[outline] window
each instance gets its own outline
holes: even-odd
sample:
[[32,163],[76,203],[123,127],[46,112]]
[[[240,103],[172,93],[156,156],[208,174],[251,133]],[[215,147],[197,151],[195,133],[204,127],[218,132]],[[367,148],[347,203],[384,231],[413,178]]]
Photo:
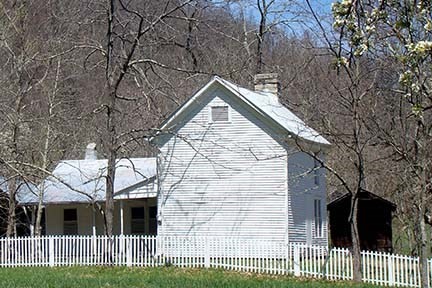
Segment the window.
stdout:
[[314,181],[315,185],[319,185],[320,183],[320,168],[321,164],[318,159],[314,158]]
[[323,223],[321,209],[321,199],[315,199],[314,202],[314,215],[315,233],[314,237],[322,237],[323,231]]
[[77,209],[73,208],[74,209],[64,209],[64,229],[63,234],[66,235],[77,235],[78,233],[78,228],[77,213]]
[[211,121],[209,122],[225,122],[229,121],[229,111],[228,106],[215,106],[211,107]]
[[155,235],[157,234],[157,208],[156,206],[153,206],[149,207],[149,229],[148,234]]
[[131,234],[144,234],[145,232],[144,212],[144,207],[132,207],[131,210]]

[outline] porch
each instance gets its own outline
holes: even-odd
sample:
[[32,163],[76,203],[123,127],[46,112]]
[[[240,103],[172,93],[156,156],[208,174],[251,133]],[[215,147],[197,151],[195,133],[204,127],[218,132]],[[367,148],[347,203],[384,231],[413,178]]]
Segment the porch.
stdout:
[[[63,204],[50,204],[45,206],[45,227],[46,235],[105,235],[104,224],[104,219],[102,214],[96,206],[88,203],[67,203]],[[126,199],[116,199],[114,205],[114,235],[157,235],[157,197],[148,197],[150,198]],[[103,203],[100,204],[103,209]]]

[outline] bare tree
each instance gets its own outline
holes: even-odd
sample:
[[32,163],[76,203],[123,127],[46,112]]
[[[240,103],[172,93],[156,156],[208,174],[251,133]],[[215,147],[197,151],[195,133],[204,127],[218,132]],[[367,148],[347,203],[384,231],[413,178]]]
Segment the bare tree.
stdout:
[[344,48],[343,37],[333,38],[320,19],[311,3],[307,1],[310,10],[323,36],[321,43],[325,43],[324,52],[333,59],[333,72],[328,71],[323,65],[314,66],[323,76],[319,77],[328,84],[321,83],[321,90],[327,98],[327,103],[321,112],[321,126],[334,145],[332,156],[337,156],[326,163],[321,161],[322,165],[329,171],[336,184],[351,196],[351,202],[349,219],[352,243],[353,267],[353,277],[355,282],[362,282],[362,266],[361,261],[360,238],[358,227],[358,208],[360,191],[368,189],[368,180],[371,163],[381,161],[385,155],[372,159],[371,154],[372,148],[378,141],[378,133],[370,127],[371,123],[376,123],[377,120],[375,106],[379,101],[375,98],[379,85],[381,69],[380,65],[375,65],[374,61],[359,54],[352,54]]
[[107,34],[102,54],[105,58],[105,80],[102,110],[104,111],[105,125],[103,132],[102,143],[108,159],[106,181],[105,219],[106,233],[109,237],[113,234],[114,190],[116,160],[119,154],[118,151],[128,140],[121,137],[122,135],[118,122],[121,117],[121,106],[121,102],[131,100],[121,96],[120,92],[121,86],[128,74],[135,66],[144,65],[163,65],[152,59],[140,57],[137,50],[141,49],[141,43],[146,41],[146,36],[152,33],[159,26],[163,24],[165,20],[183,7],[192,2],[190,1],[184,1],[178,2],[168,1],[161,3],[156,8],[153,15],[146,15],[140,3],[126,2],[119,0],[111,0],[107,2],[106,10],[107,20]]
[[[432,198],[431,187],[432,172],[430,168],[431,117],[430,113],[432,105],[431,99],[430,69],[432,46],[431,6],[429,2],[408,2],[345,1],[334,3],[335,24],[339,29],[351,48],[354,55],[386,55],[399,65],[399,83],[390,88],[394,94],[404,99],[398,117],[405,133],[399,136],[402,141],[396,138],[386,142],[394,149],[406,169],[405,191],[408,196],[414,191],[413,204],[418,224],[418,236],[417,241],[421,267],[422,287],[428,287],[428,272],[427,268],[428,240],[426,229],[426,217],[428,204]],[[408,105],[409,109],[405,109]]]
[[4,26],[2,30],[2,42],[0,43],[2,62],[9,64],[4,66],[4,70],[2,74],[2,94],[9,96],[3,98],[1,112],[0,110],[3,126],[1,130],[2,151],[0,156],[3,166],[2,173],[7,179],[7,188],[9,196],[7,237],[16,235],[16,197],[17,191],[21,183],[25,180],[23,168],[20,163],[28,154],[28,149],[30,144],[27,137],[30,133],[29,117],[25,114],[29,110],[30,94],[45,78],[45,74],[38,73],[35,69],[35,59],[37,52],[37,43],[30,41],[25,37],[28,27],[27,18],[27,13],[28,5],[18,0],[16,8],[6,4],[1,6],[1,18],[4,19]]

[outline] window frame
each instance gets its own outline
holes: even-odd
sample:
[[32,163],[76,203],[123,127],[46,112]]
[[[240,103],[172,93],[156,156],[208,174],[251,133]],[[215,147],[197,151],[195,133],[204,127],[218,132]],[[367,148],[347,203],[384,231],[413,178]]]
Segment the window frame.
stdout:
[[[225,104],[217,104],[209,106],[208,115],[208,123],[231,123],[231,110],[229,105]],[[227,120],[216,120],[216,122],[213,118],[213,109],[216,108],[227,108]]]
[[[78,209],[76,208],[64,208],[63,211],[63,235],[78,235]],[[65,216],[67,211],[75,211],[74,213],[75,219],[73,220],[66,220],[66,218],[70,218]]]
[[322,199],[314,199],[314,237],[317,238],[322,238],[323,236],[324,224],[322,210]]

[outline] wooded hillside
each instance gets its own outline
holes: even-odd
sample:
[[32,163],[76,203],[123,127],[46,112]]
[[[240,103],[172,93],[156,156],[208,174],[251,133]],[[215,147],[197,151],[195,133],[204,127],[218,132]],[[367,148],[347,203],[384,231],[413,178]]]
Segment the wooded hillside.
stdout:
[[[431,235],[428,231],[425,244],[422,224],[431,224],[432,191],[430,80],[432,46],[427,43],[421,55],[412,56],[410,51],[402,51],[404,46],[432,38],[430,26],[431,12],[429,7],[424,18],[418,20],[415,8],[409,11],[410,15],[398,15],[397,8],[380,7],[373,1],[343,1],[333,6],[337,18],[332,18],[330,5],[301,1],[222,1],[188,0],[135,1],[69,0],[48,1],[34,0],[0,0],[0,174],[3,178],[1,187],[7,184],[11,199],[8,206],[13,208],[15,193],[24,182],[39,183],[61,159],[78,159],[83,157],[84,149],[89,142],[97,142],[99,157],[111,159],[136,156],[143,157],[156,153],[147,141],[166,117],[215,74],[251,88],[254,74],[268,72],[278,73],[282,89],[281,97],[285,105],[328,139],[333,145],[326,162],[329,194],[355,193],[362,187],[394,202],[399,207],[395,215],[394,238],[396,250],[419,254],[424,245],[430,247]],[[359,15],[370,15],[374,9],[389,16],[385,21],[378,17],[362,21]],[[14,208],[7,215],[8,235],[14,235]],[[422,62],[407,73],[401,63],[418,63]],[[401,35],[414,34],[410,40],[397,37]],[[365,26],[374,24],[376,35]],[[383,31],[389,32],[385,38],[378,38]],[[403,19],[390,23],[390,17]],[[396,49],[402,50],[396,58]],[[392,26],[396,32],[390,36]],[[425,100],[417,101],[421,95]]]

